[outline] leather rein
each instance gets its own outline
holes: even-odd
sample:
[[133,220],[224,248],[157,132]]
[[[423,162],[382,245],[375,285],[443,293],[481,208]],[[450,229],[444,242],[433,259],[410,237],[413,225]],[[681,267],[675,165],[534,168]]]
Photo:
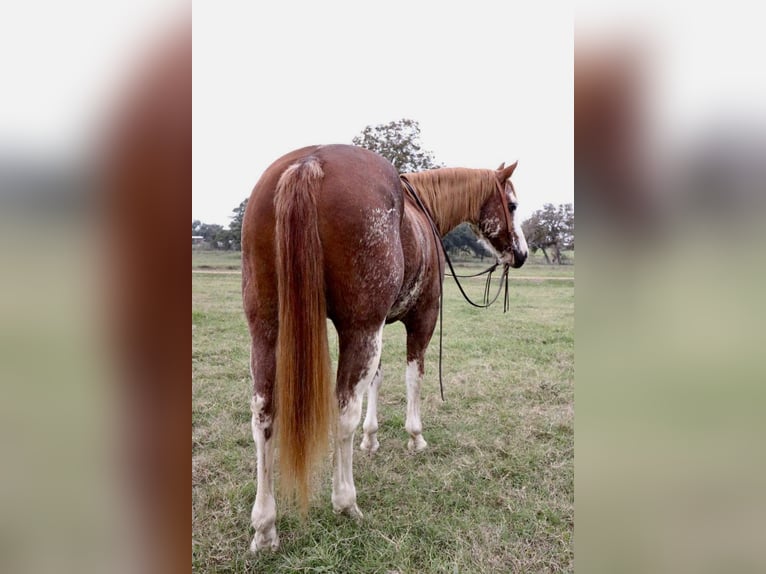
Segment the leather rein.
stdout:
[[[435,243],[439,245],[450,270],[451,275],[464,299],[473,306],[479,308],[489,308],[497,299],[504,286],[504,314],[509,309],[509,290],[508,285],[509,263],[504,264],[500,282],[494,297],[490,298],[492,274],[500,264],[499,260],[483,271],[467,275],[460,275],[456,274],[452,263],[433,218],[429,210],[422,201],[412,185],[404,175],[400,175],[400,179],[414,203],[426,217],[433,233]],[[487,274],[484,291],[483,303],[476,303],[467,295],[458,278],[478,277]],[[439,285],[440,312],[439,317],[439,380],[441,397],[444,402],[442,369],[443,329],[443,282],[440,278]],[[511,235],[510,214],[504,192],[499,180],[495,177],[495,185],[501,204],[508,234]],[[446,274],[439,259],[439,270],[440,276]]]

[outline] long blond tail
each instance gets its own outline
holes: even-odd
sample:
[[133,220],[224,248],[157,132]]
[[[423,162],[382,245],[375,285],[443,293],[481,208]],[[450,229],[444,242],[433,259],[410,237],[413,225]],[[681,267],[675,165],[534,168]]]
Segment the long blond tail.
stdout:
[[315,194],[324,175],[318,158],[310,157],[290,166],[282,175],[278,183],[275,197],[276,219],[276,261],[279,307],[279,326],[276,354],[276,422],[281,483],[286,493],[296,495],[302,512],[306,511],[310,495],[312,470],[319,457],[327,450],[334,403],[332,395],[330,362],[326,322],[326,307],[322,245],[319,237]]

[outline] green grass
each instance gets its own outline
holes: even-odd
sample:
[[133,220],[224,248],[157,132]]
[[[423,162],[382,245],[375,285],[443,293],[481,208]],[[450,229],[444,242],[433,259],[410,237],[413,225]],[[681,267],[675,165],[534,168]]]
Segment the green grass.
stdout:
[[[193,274],[193,417],[192,440],[193,521],[192,562],[194,572],[567,572],[573,571],[573,488],[574,282],[552,278],[511,281],[511,310],[504,316],[500,304],[487,310],[474,309],[461,299],[451,279],[446,279],[443,364],[446,403],[438,397],[438,331],[427,353],[421,410],[427,451],[413,456],[406,451],[407,435],[403,428],[406,401],[404,388],[405,332],[399,323],[385,328],[382,361],[384,377],[379,406],[381,448],[373,458],[355,450],[354,474],[363,521],[358,522],[333,514],[330,501],[331,477],[329,463],[319,477],[313,504],[304,522],[293,509],[278,502],[279,552],[250,556],[247,551],[253,533],[249,521],[255,494],[254,448],[249,423],[249,338],[241,308],[239,274]],[[471,293],[480,300],[483,281],[466,280]],[[533,266],[512,272],[520,276],[546,276]],[[573,277],[574,266],[554,268],[564,276]],[[337,357],[334,331],[330,329],[334,361]],[[361,428],[354,439],[358,448]]]
[[[241,266],[241,251],[223,251],[197,248],[192,250],[192,268],[196,270],[239,270]],[[514,274],[522,276],[550,276],[573,277],[573,265],[568,264],[560,266],[546,263],[540,251],[534,254],[530,253],[529,258],[522,269],[514,271]],[[453,265],[469,272],[483,269],[492,264],[493,260],[489,258],[480,259],[472,257],[452,257]],[[564,252],[567,259],[566,263],[574,263],[574,251]]]
[[225,251],[205,249],[192,249],[192,269],[218,269],[239,270],[241,267],[241,251]]

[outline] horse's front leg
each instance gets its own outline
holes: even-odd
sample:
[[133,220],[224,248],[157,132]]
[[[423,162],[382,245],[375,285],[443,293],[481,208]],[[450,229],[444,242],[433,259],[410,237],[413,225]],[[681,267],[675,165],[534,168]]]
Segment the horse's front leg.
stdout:
[[382,381],[382,373],[380,363],[376,372],[368,389],[367,410],[363,425],[364,434],[360,447],[363,451],[373,455],[379,448],[379,443],[377,438],[378,424],[377,405],[379,389]]
[[405,376],[407,396],[407,406],[405,428],[410,436],[408,443],[408,450],[415,452],[419,452],[423,450],[428,446],[422,435],[422,425],[420,411],[420,387],[424,370],[424,359],[422,355],[420,357],[408,362]]
[[435,324],[435,318],[427,317],[419,321],[407,324],[407,366],[405,375],[407,402],[405,429],[410,436],[408,443],[408,449],[413,452],[423,451],[428,445],[422,435],[422,426],[420,410],[420,391],[424,370],[424,361],[425,351],[432,335]]

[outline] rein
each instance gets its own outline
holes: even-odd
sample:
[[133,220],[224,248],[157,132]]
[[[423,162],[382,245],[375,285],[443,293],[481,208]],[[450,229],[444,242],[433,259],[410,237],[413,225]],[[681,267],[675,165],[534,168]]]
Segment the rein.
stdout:
[[[424,213],[433,233],[435,242],[439,245],[450,270],[451,275],[464,299],[473,306],[479,308],[487,308],[495,302],[504,286],[504,314],[509,309],[509,291],[508,284],[509,264],[504,264],[500,282],[496,293],[490,301],[491,281],[493,272],[500,265],[499,260],[483,271],[468,275],[456,275],[453,265],[431,214],[416,192],[414,188],[404,175],[400,175],[400,179],[418,208]],[[482,304],[476,303],[468,296],[457,278],[467,278],[480,276],[487,274]],[[440,311],[439,316],[439,380],[441,397],[444,402],[442,367],[443,331],[443,282],[440,278],[439,287]],[[510,219],[508,210],[499,181],[495,177],[495,184],[501,200],[508,233],[511,234]],[[439,270],[440,276],[446,274],[439,260]]]

